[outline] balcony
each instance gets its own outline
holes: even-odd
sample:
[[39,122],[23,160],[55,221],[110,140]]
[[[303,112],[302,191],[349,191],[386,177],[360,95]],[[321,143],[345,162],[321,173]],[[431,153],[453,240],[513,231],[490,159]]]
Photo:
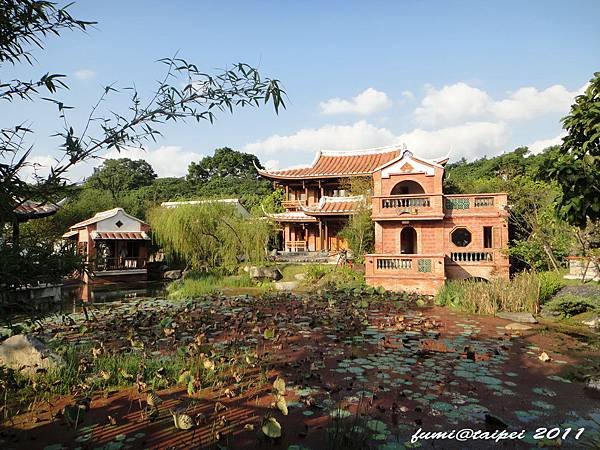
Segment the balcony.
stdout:
[[305,200],[286,200],[282,201],[282,207],[289,211],[290,210],[299,210],[302,206],[306,206],[307,204]]
[[507,205],[507,194],[479,194],[465,195],[461,194],[459,195],[448,195],[444,196],[444,208],[446,217],[454,217],[464,215],[484,215],[488,214],[497,216],[499,212],[505,212]]
[[365,256],[365,276],[388,276],[397,275],[410,277],[413,276],[444,276],[444,255],[407,255],[401,254],[397,255],[389,254],[371,254]]
[[374,220],[399,220],[411,220],[409,219],[430,220],[441,219],[444,217],[443,210],[442,194],[411,194],[408,195],[374,196],[372,200],[372,215]]
[[95,262],[94,267],[94,274],[100,276],[104,275],[117,274],[145,273],[147,266],[147,257],[110,257],[101,259]]

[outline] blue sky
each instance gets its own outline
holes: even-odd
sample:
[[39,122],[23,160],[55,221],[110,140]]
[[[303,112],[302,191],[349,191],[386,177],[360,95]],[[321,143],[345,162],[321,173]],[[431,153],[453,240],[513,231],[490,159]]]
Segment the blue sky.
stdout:
[[[36,66],[3,67],[0,74],[3,79],[15,76],[33,77],[47,71],[69,74],[70,89],[57,96],[76,108],[68,114],[74,125],[81,124],[105,85],[115,82],[123,87],[134,83],[141,93],[149,93],[164,69],[155,60],[176,53],[207,71],[241,61],[257,66],[265,76],[280,78],[288,95],[288,108],[276,116],[271,108],[251,109],[221,115],[215,125],[191,123],[165,127],[163,138],[143,151],[123,155],[150,161],[161,176],[184,175],[190,162],[210,153],[219,145],[256,153],[265,164],[275,168],[311,163],[315,150],[360,148],[402,144],[427,158],[451,153],[452,159],[497,154],[521,145],[531,145],[535,151],[560,140],[560,118],[566,114],[573,98],[599,68],[600,29],[596,26],[600,11],[599,1],[504,1],[274,2],[120,1],[104,0],[100,2],[80,1],[71,8],[74,16],[100,22],[86,34],[71,32],[49,40],[45,51],[36,53]],[[57,155],[58,141],[49,136],[62,126],[50,104],[3,104],[0,115],[3,125],[26,121],[35,129],[35,160],[44,165]],[[98,160],[74,170],[72,178],[86,176]],[[106,106],[123,110],[127,104],[117,95]]]

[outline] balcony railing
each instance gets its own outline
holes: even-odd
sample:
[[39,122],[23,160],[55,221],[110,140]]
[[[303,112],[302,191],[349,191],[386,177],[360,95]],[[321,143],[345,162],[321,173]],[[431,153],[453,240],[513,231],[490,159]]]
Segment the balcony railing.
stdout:
[[441,255],[395,255],[374,254],[365,256],[365,270],[366,276],[383,275],[412,275],[419,274],[423,275],[432,274],[444,274],[444,257]]
[[482,262],[491,262],[494,260],[494,256],[493,252],[489,251],[481,251],[477,252],[450,252],[450,259],[454,262],[466,263],[475,262],[477,263]]
[[306,201],[304,200],[285,200],[283,201],[282,202],[282,207],[286,209],[287,210],[295,210],[300,209],[300,206],[306,206]]
[[104,258],[103,260],[98,260],[95,265],[95,271],[129,270],[134,270],[145,269],[147,262],[147,258],[143,257],[112,257],[108,258]]
[[507,194],[477,194],[475,195],[449,195],[445,196],[444,206],[446,215],[460,215],[462,211],[466,211],[470,214],[475,213],[496,212],[499,210],[503,210],[507,205]]
[[408,219],[413,218],[425,219],[432,218],[443,218],[442,201],[442,194],[431,195],[421,194],[412,194],[410,195],[377,196],[373,198],[372,204],[373,210],[372,214],[375,219],[396,218]]
[[307,250],[307,245],[306,241],[286,241],[285,244],[285,250],[290,252],[305,251]]

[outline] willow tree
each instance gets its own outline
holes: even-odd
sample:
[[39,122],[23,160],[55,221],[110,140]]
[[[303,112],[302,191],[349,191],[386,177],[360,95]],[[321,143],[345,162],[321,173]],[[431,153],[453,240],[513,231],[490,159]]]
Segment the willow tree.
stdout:
[[233,205],[216,201],[192,205],[182,205],[176,208],[153,208],[147,216],[152,227],[153,237],[167,255],[176,256],[193,269],[224,269],[230,271],[243,262],[257,264],[266,260],[266,244],[272,232],[271,224],[263,219],[242,217]]

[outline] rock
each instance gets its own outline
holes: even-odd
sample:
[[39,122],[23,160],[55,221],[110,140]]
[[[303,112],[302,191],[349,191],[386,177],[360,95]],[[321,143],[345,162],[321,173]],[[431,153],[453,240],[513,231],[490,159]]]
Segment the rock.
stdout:
[[539,360],[543,362],[547,362],[551,360],[551,359],[547,353],[546,352],[542,352],[538,358]]
[[486,424],[494,428],[494,429],[503,430],[507,428],[508,428],[508,424],[503,420],[496,416],[494,416],[486,412],[485,416],[485,420]]
[[278,251],[277,249],[273,249],[272,251],[271,249],[270,256],[274,257],[278,256]]
[[506,331],[507,330],[514,331],[522,331],[531,330],[532,328],[531,326],[521,323],[510,323],[505,326]]
[[37,369],[47,369],[47,370],[59,368],[65,364],[61,357],[49,350],[43,343],[33,336],[20,334],[11,337],[4,341],[0,346],[0,364],[16,370],[20,370],[27,374],[34,374]]
[[275,285],[275,289],[279,291],[291,291],[297,288],[299,283],[295,281],[289,281],[287,282],[276,282]]
[[593,329],[599,329],[600,327],[600,316],[596,316],[589,319],[583,320],[581,323]]
[[586,384],[586,388],[590,389],[591,390],[599,391],[600,393],[600,378],[596,377],[598,378],[591,378],[587,380]]
[[534,318],[532,314],[524,312],[498,312],[496,316],[513,322],[526,323],[538,323],[536,319]]
[[182,271],[180,270],[171,270],[163,273],[163,277],[164,279],[175,280],[180,279],[182,276]]
[[306,278],[306,273],[299,273],[294,275],[294,278],[299,281],[304,281]]
[[280,280],[284,277],[277,267],[264,267],[250,266],[248,268],[248,272],[251,278],[256,279],[268,279],[276,281]]

